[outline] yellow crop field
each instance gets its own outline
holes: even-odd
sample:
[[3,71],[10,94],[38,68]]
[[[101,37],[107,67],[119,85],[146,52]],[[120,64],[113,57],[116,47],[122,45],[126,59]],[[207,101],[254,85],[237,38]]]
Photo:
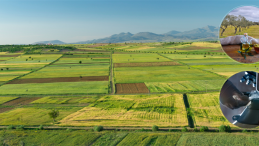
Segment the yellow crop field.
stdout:
[[197,126],[201,126],[218,127],[221,125],[226,124],[224,125],[235,126],[228,122],[228,121],[224,116],[220,108],[219,101],[219,92],[214,92],[216,93],[197,94],[188,94],[188,99],[190,106],[192,114],[193,112],[193,117],[195,125]]
[[66,117],[60,121],[61,123],[60,125],[86,126],[93,126],[99,124],[106,126],[151,126],[155,124],[162,127],[170,127],[187,126],[188,124],[185,107],[183,101],[182,94],[168,94],[164,95],[124,95],[104,96],[88,107],[86,107]]

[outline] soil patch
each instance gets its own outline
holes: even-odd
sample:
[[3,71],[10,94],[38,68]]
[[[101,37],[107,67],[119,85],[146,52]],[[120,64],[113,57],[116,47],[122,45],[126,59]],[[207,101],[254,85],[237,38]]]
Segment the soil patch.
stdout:
[[167,66],[182,65],[176,62],[144,62],[142,63],[114,63],[114,67],[137,67],[141,66],[139,67],[152,66]]
[[2,113],[13,109],[15,108],[10,107],[6,107],[4,108],[0,108],[0,113]]
[[[60,63],[56,62],[58,63],[54,63],[55,65],[62,64],[81,64],[79,63]],[[93,62],[91,63],[80,63],[83,64],[88,64],[101,63],[110,63],[108,62]]]
[[252,46],[251,54],[254,56],[250,56],[246,55],[246,59],[244,59],[244,57],[239,53],[238,52],[240,49],[240,45],[226,45],[221,47],[223,48],[223,49],[226,54],[233,59],[239,62],[244,63],[254,63],[259,61],[259,54],[256,53],[253,47]]
[[25,105],[31,103],[31,102],[41,98],[42,97],[35,97],[31,98],[25,97],[19,97],[21,98],[17,98],[13,100],[7,102],[2,105],[10,106],[23,105]]
[[116,90],[116,94],[121,94],[136,93],[149,93],[149,91],[147,87],[144,83],[124,83],[122,84],[116,84],[115,86]]
[[21,55],[19,54],[15,55],[0,55],[0,57],[16,57]]
[[51,78],[36,78],[24,79],[20,79],[14,80],[10,82],[6,83],[9,84],[17,84],[34,83],[45,83],[62,82],[72,82],[89,81],[109,81],[109,76],[82,76],[82,78],[80,77],[67,77]]

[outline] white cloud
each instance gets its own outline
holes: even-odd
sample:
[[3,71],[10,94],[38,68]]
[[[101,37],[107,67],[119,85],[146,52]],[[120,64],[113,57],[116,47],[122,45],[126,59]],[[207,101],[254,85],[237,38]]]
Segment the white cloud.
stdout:
[[229,14],[231,15],[235,15],[236,16],[241,15],[245,17],[247,19],[251,21],[259,22],[259,8],[252,6],[242,6],[244,7],[240,7],[231,11]]

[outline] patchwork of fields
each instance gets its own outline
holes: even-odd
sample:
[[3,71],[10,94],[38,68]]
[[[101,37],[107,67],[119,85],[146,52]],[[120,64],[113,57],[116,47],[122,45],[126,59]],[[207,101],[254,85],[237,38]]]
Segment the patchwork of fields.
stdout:
[[[32,64],[38,60],[42,60],[46,62],[47,66],[39,70],[30,73],[17,79],[10,82],[0,87],[0,93],[3,94],[93,94],[100,93],[107,94],[109,91],[108,87],[109,85],[109,72],[110,62],[109,54],[86,54],[60,55],[52,54],[44,55],[40,54],[34,55],[24,55],[19,57],[15,60],[11,60],[8,62],[20,62],[22,67],[24,58]],[[45,56],[56,56],[60,58],[52,59]],[[89,63],[84,63],[87,59]],[[103,56],[106,59],[99,58]],[[53,64],[48,65],[52,62]]]
[[[241,64],[232,60],[222,52],[219,43],[205,42],[181,43],[133,43],[103,44],[82,44],[68,45],[65,47],[75,47],[75,50],[61,49],[35,49],[28,52],[20,53],[0,53],[0,125],[53,125],[53,120],[47,114],[53,109],[58,109],[60,114],[55,125],[64,126],[93,126],[97,125],[110,126],[124,126],[147,127],[154,125],[161,127],[179,127],[188,126],[187,114],[183,99],[183,93],[187,93],[190,109],[195,126],[202,126],[217,127],[223,124],[233,126],[229,124],[222,114],[218,102],[220,89],[228,77],[240,71],[257,71],[259,64]],[[150,136],[146,135],[146,141],[132,142],[137,144],[150,145],[150,139],[155,139],[156,143],[167,137],[172,140],[172,136],[156,135]],[[127,145],[122,138],[126,139],[140,136],[132,134],[121,134],[121,141],[118,145]],[[95,142],[101,143],[101,139]]]

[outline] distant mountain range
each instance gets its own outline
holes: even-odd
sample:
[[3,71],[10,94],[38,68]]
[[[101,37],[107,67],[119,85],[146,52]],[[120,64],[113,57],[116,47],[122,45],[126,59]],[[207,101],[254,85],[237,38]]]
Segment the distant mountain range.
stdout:
[[[116,34],[112,35],[109,37],[98,39],[83,41],[68,44],[79,44],[100,43],[114,43],[135,42],[160,42],[181,41],[201,41],[218,40],[219,29],[218,27],[210,26],[206,26],[206,27],[194,29],[189,31],[179,32],[181,31],[175,31],[175,30],[162,34],[157,34],[149,32],[140,32],[135,34],[129,33],[131,32]],[[63,42],[58,40],[54,40],[52,41],[44,41],[33,43],[36,44],[49,44],[47,43],[56,44],[67,44]]]
[[32,43],[35,44],[66,44],[66,43],[59,40],[51,40],[49,41],[43,41]]

